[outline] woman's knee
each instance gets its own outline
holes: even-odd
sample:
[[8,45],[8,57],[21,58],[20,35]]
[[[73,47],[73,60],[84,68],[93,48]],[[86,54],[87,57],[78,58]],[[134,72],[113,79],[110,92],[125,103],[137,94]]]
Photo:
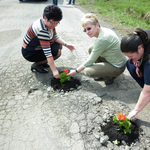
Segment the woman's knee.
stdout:
[[84,71],[85,75],[89,77],[93,77],[94,73],[90,68],[85,68]]
[[57,54],[57,56],[54,56],[54,60],[55,60],[61,56],[61,50],[59,50]]
[[131,75],[136,75],[136,66],[135,66],[129,62],[131,61],[129,59],[126,64],[126,66]]
[[59,49],[57,56],[58,57],[62,56],[61,55],[61,50]]

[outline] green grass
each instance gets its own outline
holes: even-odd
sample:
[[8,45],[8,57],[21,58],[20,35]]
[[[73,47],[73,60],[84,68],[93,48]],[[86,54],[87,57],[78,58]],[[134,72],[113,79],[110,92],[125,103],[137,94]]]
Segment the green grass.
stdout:
[[108,21],[110,19],[111,22],[118,22],[118,23],[129,27],[133,27],[134,28],[139,27],[145,30],[148,29],[150,29],[150,0],[78,0],[78,4],[84,7],[84,8],[88,8],[91,7],[90,10],[95,13],[99,15],[107,17]]

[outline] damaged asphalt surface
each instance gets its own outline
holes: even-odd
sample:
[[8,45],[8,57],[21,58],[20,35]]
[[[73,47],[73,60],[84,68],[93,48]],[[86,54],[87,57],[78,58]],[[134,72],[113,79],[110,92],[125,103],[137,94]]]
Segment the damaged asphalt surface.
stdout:
[[[74,77],[81,81],[81,86],[77,89],[66,93],[62,92],[54,91],[50,85],[52,74],[50,70],[48,74],[40,74],[35,72],[31,72],[30,68],[32,63],[28,62],[22,57],[21,52],[22,41],[23,37],[31,23],[42,16],[43,10],[46,5],[52,4],[52,0],[50,0],[43,2],[20,2],[17,0],[0,0],[0,82],[0,150],[101,150],[106,148],[102,144],[98,142],[94,133],[99,130],[100,119],[95,120],[99,116],[104,115],[106,111],[121,111],[127,115],[130,110],[133,109],[138,99],[141,89],[133,79],[132,79],[127,70],[115,80],[112,85],[107,86],[102,82],[95,82],[93,79],[85,77],[83,73],[78,74]],[[59,71],[61,71],[66,68],[70,70],[71,69],[76,68],[85,61],[88,56],[87,50],[89,45],[93,43],[94,39],[90,39],[82,30],[80,19],[87,12],[77,5],[66,5],[67,1],[63,0],[57,5],[63,10],[63,18],[61,22],[56,28],[58,35],[68,43],[74,44],[76,51],[71,53],[69,50],[64,47],[62,51],[62,55],[55,63]],[[143,131],[145,142],[141,150],[145,148],[150,149],[150,140],[149,142],[150,134],[150,103],[134,119],[136,120]],[[120,38],[124,35],[99,18],[101,25],[113,29],[118,35]],[[115,147],[111,147],[111,149],[118,149]]]

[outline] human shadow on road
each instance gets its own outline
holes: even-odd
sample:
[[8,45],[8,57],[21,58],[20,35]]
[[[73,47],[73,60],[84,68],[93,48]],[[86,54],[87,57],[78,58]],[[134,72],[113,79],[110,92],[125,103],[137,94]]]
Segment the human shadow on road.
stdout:
[[144,121],[137,118],[136,117],[136,122],[142,126],[150,127],[150,122]]
[[[140,91],[138,88],[132,89],[131,87],[131,89],[127,87],[120,87],[123,86],[121,82],[122,78],[124,78],[125,75],[122,74],[121,77],[116,78],[113,84],[106,86],[104,82],[102,81],[94,81],[94,79],[88,77],[82,72],[72,77],[81,81],[81,90],[87,92],[96,94],[99,97],[104,97],[107,99],[111,99],[115,100],[116,99],[120,101],[128,104],[133,104],[137,102]],[[44,85],[49,86],[51,85],[51,79],[53,79],[54,78],[52,72],[50,68],[46,68],[49,70],[49,73],[43,74],[35,72],[35,76],[36,80]],[[58,71],[61,72],[65,69],[64,67],[57,67]],[[74,68],[65,67],[67,68],[66,69],[70,70]],[[127,80],[126,84],[129,84],[130,81]],[[130,84],[132,84],[131,82]]]
[[[48,73],[42,74],[35,71],[34,74],[35,72],[35,78],[36,78],[38,82],[40,82],[45,85],[50,86],[51,80],[53,77],[54,79],[52,72],[50,68],[45,68],[50,72]],[[65,68],[69,70],[73,68],[63,67],[57,67],[57,68],[60,74]],[[74,78],[79,78],[77,79],[81,80],[79,76],[75,76]]]

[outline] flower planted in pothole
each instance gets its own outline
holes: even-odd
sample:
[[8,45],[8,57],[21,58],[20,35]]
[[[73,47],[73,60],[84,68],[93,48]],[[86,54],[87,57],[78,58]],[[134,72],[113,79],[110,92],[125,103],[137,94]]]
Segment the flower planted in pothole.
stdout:
[[62,73],[61,73],[59,77],[60,79],[60,85],[63,86],[65,81],[70,81],[71,79],[71,77],[66,75],[70,72],[66,69],[64,69]]
[[131,123],[129,119],[122,113],[121,112],[119,113],[115,116],[113,117],[113,121],[114,123],[119,122],[120,129],[116,129],[119,130],[124,130],[124,134],[131,133],[131,128],[130,130]]

